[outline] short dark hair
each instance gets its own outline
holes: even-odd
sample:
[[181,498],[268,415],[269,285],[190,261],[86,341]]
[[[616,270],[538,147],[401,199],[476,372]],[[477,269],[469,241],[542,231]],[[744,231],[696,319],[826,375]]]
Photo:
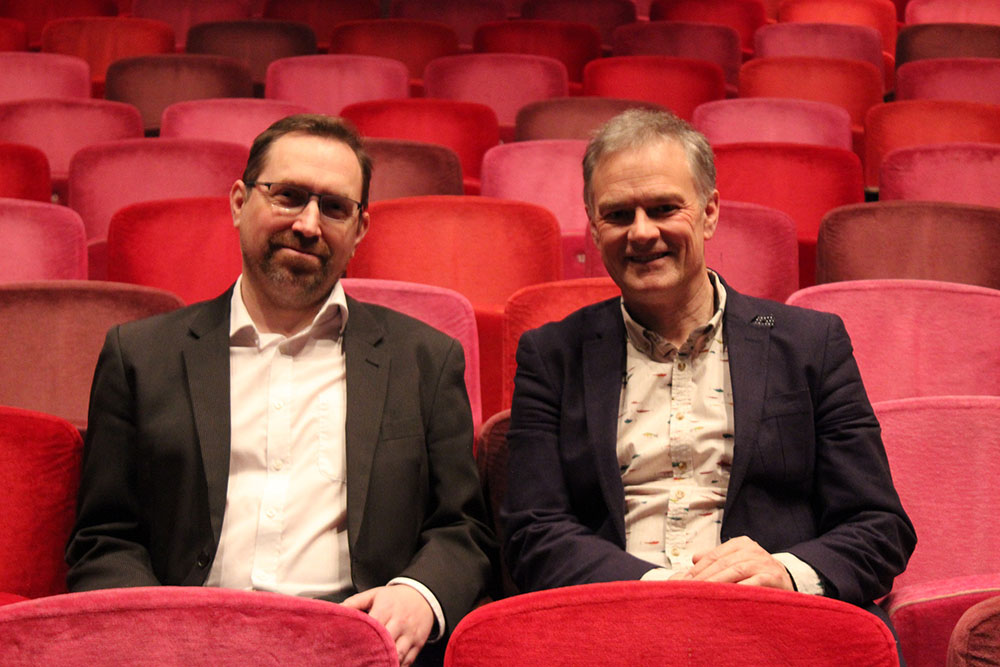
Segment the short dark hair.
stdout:
[[262,171],[271,145],[280,137],[297,133],[340,141],[352,149],[357,158],[362,171],[361,209],[367,208],[372,170],[372,159],[364,149],[362,139],[356,128],[348,121],[342,118],[318,114],[296,114],[278,120],[256,137],[250,149],[249,157],[242,178],[244,183],[256,181]]
[[584,188],[584,197],[588,215],[593,219],[592,200],[592,178],[598,164],[609,155],[628,149],[638,148],[669,139],[678,142],[685,151],[698,195],[703,205],[715,188],[716,175],[713,152],[707,139],[689,124],[671,112],[633,107],[615,116],[598,129],[587,146],[583,162]]

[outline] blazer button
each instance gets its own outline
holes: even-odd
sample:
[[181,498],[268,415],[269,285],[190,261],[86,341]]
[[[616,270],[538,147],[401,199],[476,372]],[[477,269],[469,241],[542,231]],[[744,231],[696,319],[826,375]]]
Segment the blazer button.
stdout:
[[209,562],[209,556],[207,552],[203,551],[198,555],[196,563],[199,568],[204,568],[208,566]]

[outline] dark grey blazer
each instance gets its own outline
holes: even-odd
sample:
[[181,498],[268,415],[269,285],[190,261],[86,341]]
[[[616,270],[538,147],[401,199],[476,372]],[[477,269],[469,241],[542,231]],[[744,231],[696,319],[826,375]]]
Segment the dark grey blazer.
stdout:
[[[846,332],[839,317],[744,296],[728,286],[723,331],[729,351],[735,426],[734,458],[721,530],[722,541],[745,534],[771,552],[789,551],[818,570],[832,596],[861,605],[887,593],[894,576],[903,570],[915,543],[915,534],[894,490],[877,423],[863,387]],[[528,332],[521,339],[509,434],[509,479],[502,517],[506,539],[504,554],[515,582],[524,591],[600,581],[637,579],[654,566],[625,552],[624,493],[616,452],[617,414],[625,361],[625,332],[618,298],[582,309],[563,320]]]
[[[116,587],[154,585],[200,585],[205,581],[218,544],[225,506],[230,448],[229,331],[231,289],[219,297],[174,312],[112,328],[100,356],[92,389],[77,519],[67,550],[70,591]],[[489,581],[492,536],[484,521],[485,513],[472,453],[473,426],[463,376],[465,359],[459,342],[401,313],[348,299],[350,314],[344,336],[348,397],[346,429],[348,528],[353,583],[358,591],[382,585],[395,576],[408,576],[426,585],[440,601],[450,630],[483,594]]]

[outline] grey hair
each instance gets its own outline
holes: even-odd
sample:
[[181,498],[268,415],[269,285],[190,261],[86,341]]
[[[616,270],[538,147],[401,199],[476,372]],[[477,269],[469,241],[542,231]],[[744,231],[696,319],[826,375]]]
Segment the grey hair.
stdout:
[[697,193],[703,206],[715,188],[716,176],[713,152],[706,137],[696,130],[692,126],[669,111],[633,108],[621,113],[609,120],[597,130],[587,146],[583,161],[584,199],[588,214],[593,220],[592,183],[593,174],[599,163],[608,156],[629,149],[634,149],[667,140],[677,141],[684,149],[694,181]]

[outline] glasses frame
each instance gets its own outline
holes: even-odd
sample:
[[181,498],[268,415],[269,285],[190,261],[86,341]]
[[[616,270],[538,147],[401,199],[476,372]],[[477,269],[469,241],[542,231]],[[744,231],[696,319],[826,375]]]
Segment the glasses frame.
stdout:
[[[267,182],[254,180],[244,183],[249,189],[258,186],[263,186],[266,195],[272,207],[286,211],[292,216],[300,214],[315,197],[320,215],[325,220],[337,223],[348,223],[366,209],[363,203],[346,196],[329,193],[319,193],[311,191],[304,187],[294,183],[280,182]],[[278,205],[273,199],[270,189],[275,185],[282,186],[300,191],[308,195],[307,199],[297,211],[292,208]],[[323,201],[328,198],[332,198],[339,201],[345,200],[355,204],[354,212],[344,219],[331,217],[323,213]]]

